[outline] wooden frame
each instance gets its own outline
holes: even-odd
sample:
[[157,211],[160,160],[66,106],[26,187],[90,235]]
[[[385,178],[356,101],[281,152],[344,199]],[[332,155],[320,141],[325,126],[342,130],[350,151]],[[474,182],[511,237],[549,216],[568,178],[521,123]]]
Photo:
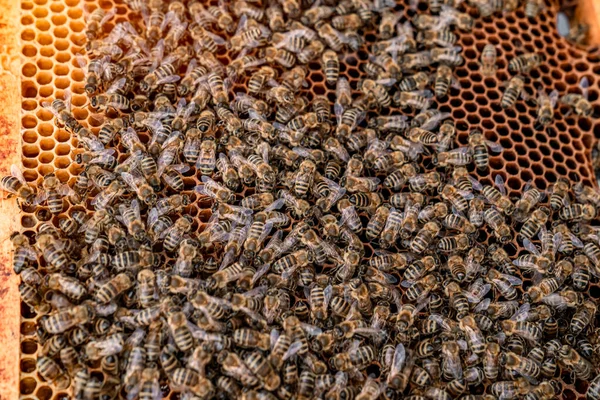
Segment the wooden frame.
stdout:
[[[11,233],[18,228],[21,212],[14,198],[8,199],[3,197],[0,201],[0,400],[11,400],[19,398],[20,326],[20,309],[19,278],[14,272],[12,266],[12,245],[9,239]],[[0,0],[0,68],[0,175],[9,174],[11,164],[21,165],[21,123],[20,119],[21,109],[20,77],[21,73],[20,12],[20,1],[10,0]]]

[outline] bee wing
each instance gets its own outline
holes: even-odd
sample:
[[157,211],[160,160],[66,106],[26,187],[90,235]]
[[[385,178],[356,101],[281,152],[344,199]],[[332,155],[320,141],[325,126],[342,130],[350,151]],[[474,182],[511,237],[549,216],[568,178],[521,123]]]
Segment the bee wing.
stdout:
[[270,333],[270,348],[273,349],[277,342],[280,336],[281,336],[278,330],[276,329],[272,329]]
[[502,277],[507,280],[510,284],[514,286],[522,284],[522,280],[514,276],[506,274],[502,274]]
[[324,300],[325,306],[327,308],[331,299],[333,295],[333,287],[330,285],[328,285],[324,290],[324,296],[325,302]]
[[64,196],[68,196],[75,193],[73,189],[72,189],[66,184],[60,185],[57,189],[58,194],[64,197]]
[[406,280],[401,282],[401,286],[405,288],[409,288],[413,286],[416,282],[414,281],[408,280]]
[[113,83],[111,85],[107,90],[106,93],[109,94],[115,93],[115,92],[124,87],[124,86],[126,82],[126,78],[124,77],[117,80]]
[[70,111],[71,109],[71,90],[69,89],[65,89],[64,94],[64,100],[66,109]]
[[100,26],[102,26],[112,18],[114,17],[116,13],[116,9],[113,8],[106,12],[104,17],[102,18],[100,22]]
[[468,153],[470,149],[467,147],[460,147],[448,151],[448,153],[455,153],[462,154],[466,154]]
[[27,183],[21,170],[16,164],[12,164],[10,170],[13,177],[19,180],[22,184],[27,185]]
[[394,353],[392,362],[389,375],[394,376],[398,374],[402,369],[406,360],[406,350],[403,344],[401,343],[396,346]]
[[497,153],[501,153],[503,149],[502,145],[498,143],[493,142],[488,140],[485,140],[484,142],[492,152]]
[[49,191],[42,189],[40,189],[37,194],[33,202],[34,205],[38,205],[46,201],[50,193]]
[[322,329],[321,329],[316,326],[301,322],[300,325],[303,330],[307,333],[312,336],[315,336],[322,333]]
[[190,170],[190,169],[189,165],[185,164],[173,164],[175,165],[171,165],[168,167],[180,173],[184,173]]
[[220,36],[212,32],[206,31],[205,29],[204,34],[212,39],[217,45],[221,46],[226,44],[226,40]]
[[501,175],[496,175],[494,180],[495,184],[502,195],[506,195],[506,189],[504,183],[504,181]]
[[59,117],[59,112],[58,114],[51,105],[51,102],[42,102],[42,107],[43,107],[49,110],[55,117]]
[[588,98],[588,94],[589,82],[587,78],[588,77],[583,77],[581,80],[579,85],[581,89],[583,97],[587,100]]
[[271,211],[280,209],[285,203],[284,199],[277,199],[267,207],[265,208],[264,212],[269,212]]
[[482,288],[481,292],[476,295],[473,294],[469,292],[464,292],[465,296],[470,303],[479,303],[482,299],[491,289],[491,284],[487,283],[483,285],[482,284]]
[[528,239],[526,238],[523,239],[523,244],[526,249],[531,253],[537,255],[535,256],[540,256],[541,254],[537,247]]
[[556,106],[559,96],[559,94],[557,90],[554,90],[550,93],[549,98],[549,99],[553,108]]
[[491,302],[491,299],[489,298],[485,298],[474,308],[473,312],[476,313],[486,310],[487,310]]
[[[302,347],[302,342],[300,341],[294,341],[296,342],[292,343],[284,354],[282,358],[285,361],[291,358],[292,357],[300,351]],[[308,360],[308,359],[309,358],[305,359]]]
[[394,85],[397,81],[396,79],[392,78],[384,78],[374,81],[378,84],[384,86],[388,88]]
[[[544,297],[542,300],[543,303],[552,307],[555,307],[558,311],[562,311],[567,308],[567,304],[564,299],[562,295],[559,293],[553,293]],[[593,269],[592,267],[591,272]]]
[[341,214],[340,225],[344,225],[352,216],[356,214],[356,212],[354,206],[350,206],[341,210]]
[[159,213],[157,208],[155,207],[154,207],[148,212],[148,216],[147,221],[149,226],[151,226],[157,221],[159,217]]
[[510,320],[517,321],[522,321],[526,320],[529,315],[529,312],[531,307],[530,303],[523,303],[519,308],[510,318]]
[[572,242],[575,247],[579,248],[583,248],[584,244],[583,243],[578,237],[571,233],[570,232],[570,237]]
[[251,283],[253,285],[263,276],[269,271],[271,264],[267,263],[259,267],[256,271],[252,278]]
[[85,70],[87,66],[87,63],[85,58],[80,55],[79,55],[75,57],[76,59],[76,61],[80,68]]
[[271,222],[266,222],[264,226],[264,228],[258,239],[258,243],[262,243],[270,233],[272,229],[273,225]]
[[281,244],[281,239],[283,235],[283,232],[280,230],[278,230],[271,238],[265,248],[269,249],[270,248],[277,245]]
[[322,240],[321,244],[326,254],[337,263],[340,264],[344,263],[343,259],[340,255],[336,246],[328,242]]
[[159,85],[169,83],[173,83],[178,81],[182,78],[178,75],[168,75],[170,76],[163,77],[163,78],[156,81],[156,85]]

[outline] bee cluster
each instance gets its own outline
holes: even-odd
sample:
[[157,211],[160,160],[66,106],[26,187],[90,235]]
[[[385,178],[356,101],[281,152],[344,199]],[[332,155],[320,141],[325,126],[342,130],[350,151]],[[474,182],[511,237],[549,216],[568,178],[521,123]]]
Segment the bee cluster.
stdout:
[[[45,218],[33,240],[23,234],[13,234],[15,271],[21,275],[21,298],[39,317],[37,370],[42,378],[62,389],[71,386],[75,399],[157,399],[178,391],[180,398],[325,399],[553,399],[562,391],[556,377],[564,374],[588,383],[588,399],[600,399],[597,359],[596,303],[585,291],[600,272],[599,230],[591,225],[600,197],[594,189],[559,179],[547,193],[528,185],[519,199],[508,198],[499,174],[494,185],[481,184],[469,171],[489,169],[489,152],[503,150],[477,130],[470,132],[468,146],[456,148],[456,127],[449,113],[432,108],[433,97],[444,98],[455,87],[452,69],[464,62],[456,35],[471,29],[475,21],[460,2],[430,1],[431,14],[415,13],[411,21],[401,19],[395,3],[364,0],[307,4],[294,0],[209,4],[130,0],[127,5],[141,15],[139,21],[119,22],[108,32],[103,27],[116,16],[99,8],[88,15],[86,76],[85,90],[102,126],[97,134],[73,117],[67,96],[46,105],[82,148],[75,161],[84,168],[72,187],[47,174],[39,191],[28,185],[17,167],[0,184]],[[512,107],[521,95],[526,75],[544,61],[539,54],[527,53],[511,61],[509,69],[519,74],[507,86],[501,107]],[[361,31],[373,28],[378,35],[355,88],[341,75],[346,53],[366,46]],[[320,63],[327,86],[336,88],[334,97],[307,94],[308,63]],[[482,17],[521,6],[519,2],[474,1],[469,3]],[[584,95],[570,93],[561,100],[583,119],[593,112]],[[540,96],[538,122],[551,121],[557,94]],[[481,72],[493,77],[497,54],[491,45],[481,52]],[[185,211],[193,203],[212,208],[212,216],[201,224]],[[534,19],[543,3],[529,0],[522,7]],[[224,49],[237,57],[225,66],[214,55]],[[403,111],[390,116],[379,112],[393,106]],[[477,243],[480,236],[490,234],[489,248]],[[514,238],[524,245],[526,251],[515,255]],[[203,184],[190,186],[190,176],[197,176]],[[64,202],[76,206],[63,215]]]

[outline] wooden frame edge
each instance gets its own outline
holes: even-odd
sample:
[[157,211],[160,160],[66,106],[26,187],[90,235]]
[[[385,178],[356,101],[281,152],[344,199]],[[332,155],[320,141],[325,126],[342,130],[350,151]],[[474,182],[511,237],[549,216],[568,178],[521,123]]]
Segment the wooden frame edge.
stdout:
[[[19,278],[14,272],[12,266],[12,245],[9,239],[11,233],[19,228],[21,212],[14,198],[6,199],[4,195],[0,201],[0,400],[11,400],[19,398],[20,352],[20,297],[18,288]],[[20,0],[0,0],[0,71],[0,175],[9,174],[11,164],[21,165],[21,115],[20,72],[21,68],[20,17]]]

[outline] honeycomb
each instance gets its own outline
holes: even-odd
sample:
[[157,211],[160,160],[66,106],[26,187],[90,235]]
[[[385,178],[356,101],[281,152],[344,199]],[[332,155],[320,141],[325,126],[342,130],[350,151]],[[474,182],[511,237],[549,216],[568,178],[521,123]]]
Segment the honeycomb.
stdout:
[[[530,73],[525,87],[531,98],[535,96],[539,84],[549,91],[556,89],[561,94],[578,91],[581,78],[586,77],[590,83],[589,100],[594,104],[594,114],[600,115],[598,83],[600,79],[600,56],[575,47],[558,35],[555,25],[556,3],[548,3],[536,20],[527,19],[521,6],[517,11],[484,19],[478,17],[473,32],[460,34],[458,45],[462,47],[465,63],[454,70],[461,89],[450,88],[449,96],[431,106],[450,113],[456,122],[458,144],[467,145],[468,132],[479,128],[487,139],[501,144],[505,148],[501,154],[491,157],[489,171],[473,171],[483,183],[492,184],[494,176],[501,175],[506,181],[510,196],[518,196],[528,180],[543,191],[561,177],[596,186],[591,160],[591,151],[596,137],[600,137],[600,121],[568,115],[565,107],[555,110],[555,120],[543,130],[535,129],[536,107],[531,101],[518,101],[514,109],[503,110],[499,103],[502,93],[502,83],[511,77],[507,69],[509,59],[524,52],[538,51],[547,57],[543,65]],[[81,167],[74,162],[77,152],[77,140],[64,130],[54,125],[52,113],[43,107],[43,103],[64,96],[65,90],[70,89],[74,116],[97,132],[100,124],[86,107],[87,99],[84,93],[84,74],[75,56],[84,53],[85,35],[85,14],[99,7],[116,10],[116,18],[103,28],[108,31],[114,23],[138,17],[120,0],[24,0],[20,2],[21,107],[22,160],[25,178],[34,185],[40,185],[44,176],[52,172],[64,183],[72,184]],[[21,399],[57,400],[69,398],[69,390],[59,390],[40,379],[37,373],[35,359],[40,348],[35,339],[36,314],[24,305],[21,309],[20,340],[20,369],[19,392]],[[341,71],[355,90],[369,56],[368,47],[378,39],[376,31],[365,31],[365,46],[355,53],[348,53],[342,58]],[[326,85],[319,61],[308,64],[309,77],[308,97],[326,94],[333,103],[335,91]],[[498,70],[495,78],[485,78],[479,71],[478,62],[482,49],[488,42],[496,45],[498,52]],[[563,399],[583,399],[587,386],[586,382],[571,379],[569,375],[560,371]],[[25,208],[19,219],[26,235],[33,235],[38,225],[51,217],[50,213]],[[187,207],[186,212],[196,218],[195,226],[199,231],[210,216],[209,204],[195,203]],[[400,1],[395,10],[403,12],[402,23],[416,14]],[[191,171],[186,174],[186,188],[191,190],[200,178]],[[589,294],[596,299],[600,298],[600,285],[590,285]],[[226,51],[222,48],[216,57],[224,63],[231,61]],[[63,212],[53,222],[67,215],[73,209],[66,200]],[[521,249],[515,238],[511,256],[517,255]],[[427,3],[419,3],[419,12],[428,12]],[[177,399],[176,392],[166,393],[167,398]],[[477,16],[476,9],[467,7],[470,15]],[[523,288],[530,286],[532,281],[525,278]],[[391,108],[383,114],[397,113],[398,109]],[[374,252],[366,243],[367,257]],[[488,237],[479,237],[480,242],[487,244]]]

